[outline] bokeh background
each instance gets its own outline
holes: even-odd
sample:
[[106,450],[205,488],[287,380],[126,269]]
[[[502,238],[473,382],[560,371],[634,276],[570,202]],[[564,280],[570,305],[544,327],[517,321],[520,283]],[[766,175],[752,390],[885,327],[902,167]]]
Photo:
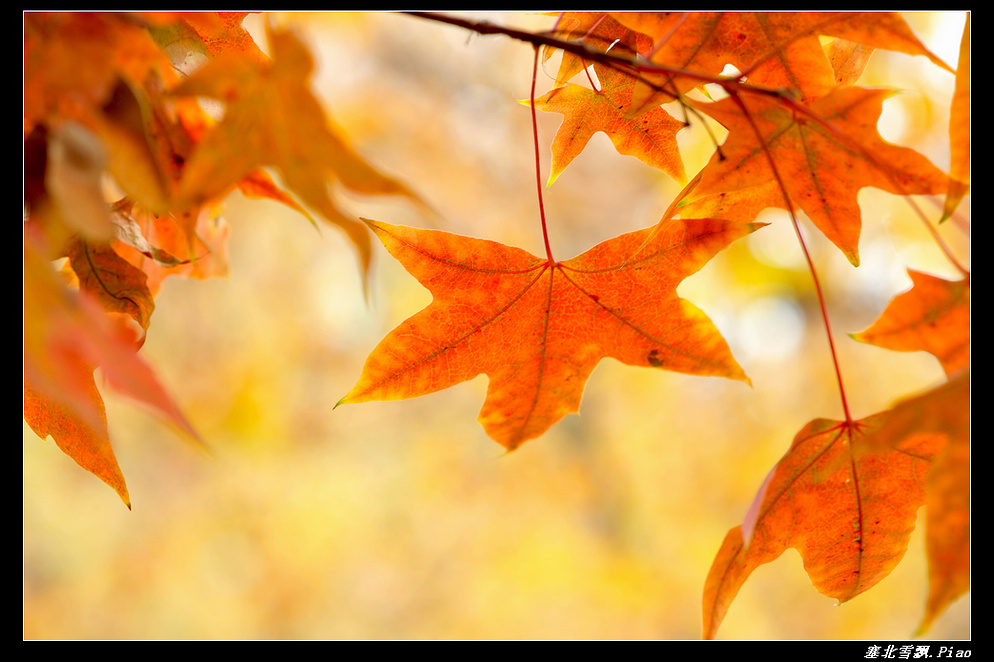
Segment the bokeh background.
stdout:
[[[213,452],[200,454],[163,423],[105,389],[111,436],[135,506],[130,513],[106,486],[23,426],[23,632],[26,639],[249,639],[328,638],[371,639],[700,638],[702,584],[726,530],[740,522],[764,478],[802,426],[814,417],[841,417],[835,379],[809,277],[787,217],[769,211],[760,219],[772,225],[731,246],[678,290],[710,314],[754,384],[633,368],[605,359],[587,384],[581,411],[510,455],[486,436],[475,420],[484,399],[486,377],[417,400],[332,407],[354,384],[367,354],[392,327],[430,302],[430,295],[378,246],[369,297],[364,297],[354,251],[333,226],[315,227],[287,207],[235,195],[224,213],[231,226],[229,278],[209,281],[169,279],[162,288],[144,351]],[[525,45],[401,15],[329,13],[252,16],[245,22],[264,46],[264,20],[295,28],[319,60],[313,88],[364,156],[417,191],[438,213],[430,217],[400,200],[349,199],[353,213],[384,221],[486,237],[542,254],[529,113],[532,49]],[[853,415],[864,417],[944,379],[937,361],[928,354],[901,354],[853,342],[844,335],[867,328],[893,296],[910,286],[905,267],[956,277],[904,200],[876,190],[863,189],[862,266],[856,269],[807,225],[805,231],[824,281]],[[719,639],[906,639],[921,619],[928,590],[921,526],[901,566],[877,587],[842,606],[814,591],[794,550],[754,573],[731,606]],[[601,133],[545,194],[553,248],[561,260],[622,232],[655,224],[679,189],[667,176],[617,152]],[[860,84],[903,90],[886,103],[879,129],[886,139],[914,147],[948,169],[948,110],[954,77],[919,57],[877,52]],[[955,67],[965,14],[958,12],[906,15],[926,45]],[[970,595],[952,606],[925,638],[970,638]],[[679,134],[689,174],[698,171],[711,152],[706,132],[696,126]],[[962,261],[969,263],[969,197],[960,216],[939,229]],[[534,31],[551,27],[553,17],[528,14],[479,14],[471,16]],[[539,114],[544,179],[560,114]],[[540,95],[553,83],[558,57],[538,73]],[[942,201],[920,198],[916,201],[935,219]]]

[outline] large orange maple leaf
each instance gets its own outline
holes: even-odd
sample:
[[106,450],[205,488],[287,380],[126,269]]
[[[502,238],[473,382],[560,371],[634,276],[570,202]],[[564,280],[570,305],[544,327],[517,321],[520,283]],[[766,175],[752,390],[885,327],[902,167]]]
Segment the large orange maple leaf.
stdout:
[[599,359],[610,356],[628,365],[663,368],[680,372],[748,380],[716,328],[702,311],[676,294],[676,286],[733,241],[761,226],[710,219],[679,219],[662,225],[646,244],[653,228],[621,235],[600,244],[574,259],[562,262],[539,258],[521,249],[486,240],[367,221],[389,251],[432,293],[434,302],[387,335],[368,357],[357,385],[338,404],[408,398],[435,392],[486,373],[491,381],[479,419],[489,436],[510,450],[540,435],[565,415],[577,411],[585,383]]

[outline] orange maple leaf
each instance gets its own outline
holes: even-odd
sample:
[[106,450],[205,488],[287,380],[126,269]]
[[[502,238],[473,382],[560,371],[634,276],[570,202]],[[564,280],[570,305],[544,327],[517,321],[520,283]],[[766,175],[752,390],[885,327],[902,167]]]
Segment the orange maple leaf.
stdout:
[[[83,365],[78,366],[76,375],[69,375],[70,370],[66,363],[64,375],[76,380],[80,389],[73,407],[58,399],[47,397],[39,393],[27,378],[24,384],[24,420],[38,436],[44,439],[51,436],[58,447],[81,467],[99,478],[112,488],[130,509],[131,503],[125,480],[110,442],[104,405],[93,379],[93,370]],[[87,417],[81,416],[79,409],[84,404],[90,411]]]
[[[962,511],[962,485],[954,486],[958,496],[951,498],[939,492],[950,484],[946,467],[941,475],[929,472],[934,458],[941,457],[953,446],[960,450],[969,437],[969,374],[964,374],[922,395],[902,401],[890,409],[850,424],[820,418],[810,422],[797,434],[788,453],[775,466],[760,489],[742,525],[729,530],[714,561],[705,584],[703,608],[705,638],[713,638],[740,587],[757,567],[775,560],[789,547],[798,549],[812,583],[818,591],[843,603],[876,585],[894,569],[904,556],[921,505],[928,503],[935,521],[928,534],[930,545],[944,551],[952,544],[954,557],[969,556],[969,514]],[[941,555],[933,563],[935,608],[942,608],[963,584],[962,580],[943,577],[944,572],[969,574],[968,565],[943,566]]]
[[[647,36],[631,30],[607,14],[586,12],[563,12],[557,22],[554,35],[565,40],[582,41],[590,47],[615,54],[644,54],[652,47],[652,40]],[[575,75],[587,67],[589,63],[579,55],[564,50],[554,86],[561,87]],[[546,49],[545,58],[551,57],[553,49]]]
[[[724,125],[730,131],[726,142],[703,171],[696,194],[701,196],[763,185],[777,179],[771,165],[773,161],[792,204],[804,211],[812,221],[855,265],[859,265],[858,244],[861,227],[861,216],[857,198],[860,188],[871,186],[899,195],[945,193],[949,178],[925,157],[912,149],[889,144],[880,137],[876,128],[884,99],[892,93],[886,90],[848,87],[838,88],[811,103],[808,114],[769,95],[740,94],[741,106],[731,97],[712,103],[694,103],[698,108]],[[781,194],[780,206],[786,207]]]
[[367,359],[357,385],[337,404],[408,398],[435,392],[486,373],[491,381],[479,419],[489,436],[510,450],[539,435],[568,413],[577,412],[587,378],[601,358],[612,357],[628,365],[663,368],[680,372],[748,380],[716,328],[702,311],[676,294],[676,286],[734,240],[760,226],[710,219],[687,219],[664,224],[647,244],[652,228],[621,235],[596,246],[572,260],[557,262],[491,241],[366,221],[388,249],[433,295],[433,303],[386,336]]
[[134,330],[122,323],[128,315],[143,315],[140,306],[109,314],[84,291],[75,291],[65,287],[48,260],[48,250],[34,220],[25,224],[24,270],[24,419],[42,439],[52,436],[59,447],[80,465],[112,486],[130,508],[130,502],[124,480],[109,443],[104,405],[94,380],[94,370],[99,367],[110,386],[175,425],[190,438],[199,443],[200,438],[161,384],[153,368],[137,354]]
[[970,289],[969,278],[952,281],[909,269],[908,273],[913,283],[912,288],[892,300],[878,319],[865,331],[851,336],[855,339],[896,351],[926,351],[937,357],[948,377],[970,365]]
[[24,12],[24,127],[26,133],[39,124],[53,124],[66,119],[83,120],[106,103],[120,80],[139,88],[153,70],[169,81],[172,73],[168,62],[145,29],[137,22],[122,14],[92,12]]
[[650,61],[675,69],[671,74],[649,74],[635,91],[631,113],[636,114],[662,102],[670,101],[701,83],[693,76],[679,75],[681,71],[718,76],[727,64],[734,66],[751,84],[763,87],[792,89],[803,99],[818,98],[829,92],[835,84],[833,69],[819,41],[821,35],[838,37],[874,48],[880,48],[929,57],[937,65],[949,70],[948,66],[921,44],[898,13],[890,12],[633,12],[611,14],[620,22],[634,30],[649,35],[655,43],[648,55]]
[[288,188],[330,221],[343,229],[359,250],[364,268],[368,265],[370,242],[365,226],[340,211],[331,194],[330,185],[336,182],[359,194],[400,195],[416,200],[416,196],[401,183],[381,173],[355,152],[326,114],[309,87],[314,62],[306,47],[290,32],[269,29],[269,37],[273,55],[272,61],[263,61],[236,50],[225,51],[181,84],[174,92],[177,96],[208,96],[225,102],[225,113],[219,124],[205,134],[184,168],[179,197],[184,202],[194,204],[224,197],[243,179],[262,166],[272,166],[279,169]]
[[594,66],[601,89],[595,90],[579,85],[569,83],[535,99],[535,108],[544,111],[562,113],[565,118],[552,143],[553,154],[551,171],[548,184],[552,183],[581,151],[596,132],[602,131],[608,135],[619,153],[636,157],[647,164],[662,170],[682,184],[686,179],[684,167],[676,140],[676,134],[687,125],[660,108],[655,108],[635,118],[626,119],[635,83],[634,78],[611,68]]

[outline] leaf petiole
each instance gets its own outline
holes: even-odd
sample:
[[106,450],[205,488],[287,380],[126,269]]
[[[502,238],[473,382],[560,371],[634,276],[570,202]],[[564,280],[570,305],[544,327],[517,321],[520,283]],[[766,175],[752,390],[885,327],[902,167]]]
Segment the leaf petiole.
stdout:
[[544,205],[543,188],[541,170],[540,152],[535,101],[536,84],[540,50],[537,44],[533,47],[535,53],[530,96],[530,105],[532,121],[535,163],[535,170],[540,216],[543,236],[547,257],[550,264],[555,264],[556,262],[552,254]]

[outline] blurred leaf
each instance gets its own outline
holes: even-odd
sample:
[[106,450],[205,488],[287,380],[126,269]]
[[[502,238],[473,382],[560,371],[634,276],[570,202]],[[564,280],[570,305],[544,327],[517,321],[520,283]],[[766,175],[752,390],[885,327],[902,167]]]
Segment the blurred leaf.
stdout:
[[70,243],[69,256],[70,264],[79,280],[81,290],[95,300],[107,311],[123,313],[133,318],[141,328],[143,333],[147,331],[155,304],[147,284],[147,275],[117,255],[108,244],[90,244],[78,239]]
[[346,232],[359,251],[364,271],[368,268],[370,253],[369,236],[364,225],[342,213],[331,197],[328,186],[336,180],[352,191],[363,194],[415,196],[399,182],[382,174],[351,149],[341,133],[330,121],[308,87],[314,62],[304,45],[290,32],[269,30],[274,60],[269,62],[250,57],[237,50],[226,50],[173,91],[179,96],[208,96],[224,101],[225,111],[222,121],[204,136],[185,168],[180,189],[180,198],[193,204],[220,198],[261,166],[272,166],[279,169],[287,186],[305,202]]
[[970,14],[968,11],[961,43],[954,95],[951,107],[949,132],[950,138],[951,160],[950,182],[943,213],[943,220],[951,216],[970,188],[971,120],[971,27]]
[[127,491],[109,446],[103,403],[93,381],[93,370],[99,367],[110,386],[168,420],[199,443],[199,437],[160,383],[154,371],[136,352],[137,339],[133,330],[123,323],[124,316],[109,315],[85,293],[66,289],[47,260],[47,249],[34,223],[26,225],[24,256],[24,365],[25,419],[43,439],[51,434],[61,448],[82,466],[93,472],[115,489],[130,507]]

